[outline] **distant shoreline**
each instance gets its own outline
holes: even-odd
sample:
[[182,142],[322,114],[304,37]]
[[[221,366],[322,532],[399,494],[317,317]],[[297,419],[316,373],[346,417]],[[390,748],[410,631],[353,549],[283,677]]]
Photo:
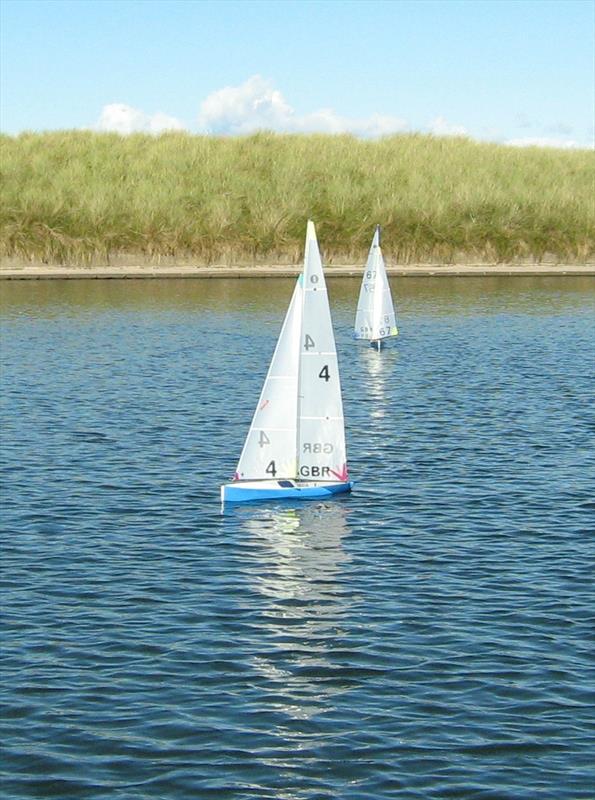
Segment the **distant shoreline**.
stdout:
[[416,266],[441,265],[500,265],[583,264],[595,261],[595,209],[593,205],[592,152],[585,150],[511,147],[453,137],[404,134],[369,141],[349,136],[262,133],[227,137],[178,133],[122,135],[71,130],[0,137],[1,181],[0,253],[5,267],[61,264],[98,267],[223,265],[254,268],[258,265],[298,265],[302,260],[307,219],[314,220],[325,264],[364,265],[376,225],[381,225],[383,254],[388,265],[403,265],[403,275]]
[[[295,277],[303,271],[301,265],[291,266],[257,266],[241,267],[219,266],[141,266],[83,267],[35,265],[18,267],[0,267],[0,280],[132,279],[207,279],[228,278],[239,279],[262,278],[286,278]],[[422,265],[388,266],[387,271],[390,277],[450,277],[525,276],[595,276],[595,264],[575,265],[554,264],[536,265],[479,264],[475,265]],[[364,265],[324,267],[326,278],[350,277],[361,278]]]

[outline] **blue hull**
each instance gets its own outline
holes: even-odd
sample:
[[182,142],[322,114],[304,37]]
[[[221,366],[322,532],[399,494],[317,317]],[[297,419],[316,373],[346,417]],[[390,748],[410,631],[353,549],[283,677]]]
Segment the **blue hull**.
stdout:
[[283,500],[287,499],[296,500],[323,499],[328,498],[334,495],[351,491],[354,482],[334,483],[315,485],[311,486],[307,485],[280,486],[274,482],[263,482],[263,486],[257,486],[253,483],[249,486],[242,486],[241,482],[221,486],[221,497],[222,503],[241,503],[268,500]]

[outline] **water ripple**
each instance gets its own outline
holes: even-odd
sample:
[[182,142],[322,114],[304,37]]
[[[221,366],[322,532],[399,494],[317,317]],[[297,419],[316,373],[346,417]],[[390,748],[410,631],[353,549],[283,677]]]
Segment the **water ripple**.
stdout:
[[2,302],[3,660],[0,780],[4,798],[60,798],[285,800],[423,798],[590,800],[593,795],[594,607],[593,480],[595,417],[592,408],[593,284],[583,279],[409,281],[397,286],[402,336],[382,354],[353,344],[349,335],[357,282],[331,283],[355,493],[337,502],[219,509],[217,487],[233,470],[291,287],[283,280],[263,292],[261,282],[93,282],[8,287]]

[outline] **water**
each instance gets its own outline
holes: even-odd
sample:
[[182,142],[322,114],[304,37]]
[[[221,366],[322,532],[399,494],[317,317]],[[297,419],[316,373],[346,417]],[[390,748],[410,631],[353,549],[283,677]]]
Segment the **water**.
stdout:
[[592,395],[595,293],[592,278],[408,279],[393,283],[402,335],[381,355],[351,340],[350,324],[359,286],[355,280],[329,283],[342,375],[353,495],[329,503],[243,507],[220,515],[217,489],[233,472],[292,288],[292,281],[25,282],[2,285],[3,485],[2,589],[4,612],[2,703],[2,791],[5,798],[56,798],[274,800],[461,798],[574,800],[593,797],[595,651],[593,647],[595,551],[593,482],[595,413]]

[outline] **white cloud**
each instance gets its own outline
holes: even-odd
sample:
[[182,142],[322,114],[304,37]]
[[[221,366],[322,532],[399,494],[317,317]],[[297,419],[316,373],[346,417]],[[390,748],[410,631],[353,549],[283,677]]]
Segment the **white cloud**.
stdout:
[[531,146],[569,149],[580,148],[589,149],[586,145],[573,140],[547,137],[524,137],[507,140],[504,144],[521,147],[526,147]]
[[562,122],[557,122],[557,123],[549,125],[544,130],[548,133],[560,135],[570,135],[574,132],[572,127]]
[[149,131],[152,133],[159,133],[172,130],[185,130],[186,126],[179,120],[162,112],[157,112],[149,117]]
[[455,125],[448,122],[443,117],[438,116],[429,124],[429,131],[436,136],[467,136],[468,132],[466,128],[460,125]]
[[[391,115],[373,114],[367,117],[347,117],[339,114],[330,107],[299,115],[272,82],[256,74],[239,86],[224,87],[208,95],[201,104],[198,125],[198,132],[225,135],[239,135],[261,130],[270,130],[281,133],[301,133],[318,132],[332,134],[349,133],[362,138],[373,138],[413,130],[403,119]],[[96,129],[115,132],[126,135],[135,132],[158,134],[170,130],[187,130],[186,126],[179,120],[162,112],[158,112],[151,115],[125,104],[113,103],[103,107]],[[494,130],[485,129],[476,139],[502,142],[507,145],[561,148],[590,148],[591,131],[582,143],[570,137],[572,129],[560,122],[548,129],[538,126],[525,117],[518,116],[517,127],[532,128],[535,135],[506,140]],[[436,136],[472,136],[464,126],[451,123],[441,116],[437,116],[421,130]]]
[[256,74],[240,86],[223,88],[210,94],[201,104],[198,122],[200,131],[217,134],[244,134],[260,130],[270,130],[278,132],[299,132],[350,133],[365,137],[375,137],[406,130],[406,123],[397,117],[374,114],[367,118],[355,118],[343,117],[331,109],[324,109],[300,116],[286,101],[280,91],[274,88],[271,82]]
[[592,129],[587,131],[584,139],[580,141],[575,138],[578,132],[570,125],[561,121],[545,125],[540,121],[532,121],[523,115],[517,115],[517,128],[533,129],[531,135],[516,137],[503,141],[504,144],[521,147],[526,147],[530,146],[569,149],[593,149],[595,142]]
[[185,130],[184,124],[177,119],[160,112],[150,115],[125,104],[115,103],[103,107],[97,126],[98,130],[114,132],[126,135],[135,132],[145,132],[157,134],[169,130]]

